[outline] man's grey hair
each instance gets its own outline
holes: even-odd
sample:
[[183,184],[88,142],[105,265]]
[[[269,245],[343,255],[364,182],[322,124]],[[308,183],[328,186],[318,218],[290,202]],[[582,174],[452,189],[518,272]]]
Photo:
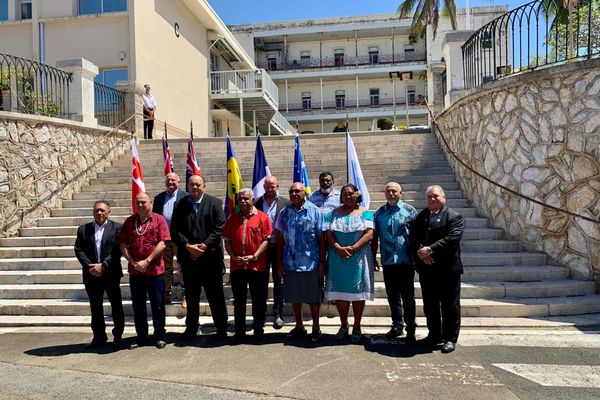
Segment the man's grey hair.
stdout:
[[438,189],[441,195],[445,196],[445,193],[442,187],[438,185],[430,185],[432,186],[428,186],[426,190],[426,193],[433,189]]
[[239,190],[237,195],[239,196],[239,195],[243,193],[244,194],[249,194],[252,199],[254,199],[254,194],[252,189],[248,188],[243,188]]

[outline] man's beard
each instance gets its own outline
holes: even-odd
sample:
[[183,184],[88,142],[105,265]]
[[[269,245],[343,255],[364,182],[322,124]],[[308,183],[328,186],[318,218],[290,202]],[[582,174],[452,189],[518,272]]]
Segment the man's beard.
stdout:
[[320,190],[323,194],[328,195],[333,189],[333,187],[321,187]]

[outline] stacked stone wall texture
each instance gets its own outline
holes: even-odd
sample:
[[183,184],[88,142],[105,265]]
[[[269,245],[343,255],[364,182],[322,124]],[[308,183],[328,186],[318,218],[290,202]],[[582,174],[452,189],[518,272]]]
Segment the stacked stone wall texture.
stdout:
[[[473,91],[454,104],[436,119],[450,147],[456,155],[481,174],[515,191],[553,206],[596,219],[600,216],[600,60],[590,60],[571,64],[551,67],[497,81]],[[472,204],[497,227],[502,228],[512,237],[521,240],[528,249],[541,251],[547,254],[553,262],[568,266],[574,278],[591,278],[600,283],[600,224],[590,222],[549,209],[513,195],[483,180],[449,156],[457,177]]]
[[[97,130],[84,128],[75,124],[57,124],[45,120],[4,118],[0,115],[0,218],[1,236],[12,236],[18,233],[19,228],[33,226],[38,218],[50,216],[50,209],[62,207],[62,200],[67,200],[85,184],[113,160],[127,149],[128,135],[120,133],[107,134],[108,130]],[[65,163],[63,168],[56,168]]]

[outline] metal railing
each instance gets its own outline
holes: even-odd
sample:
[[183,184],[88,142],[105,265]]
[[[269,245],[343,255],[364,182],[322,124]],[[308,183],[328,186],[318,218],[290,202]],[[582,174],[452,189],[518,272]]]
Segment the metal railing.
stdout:
[[95,82],[94,83],[94,113],[99,125],[110,127],[115,127],[122,123],[127,117],[125,109],[125,105],[126,93],[105,85]]
[[217,94],[232,95],[244,93],[259,93],[264,92],[277,107],[278,103],[278,92],[277,87],[266,71],[263,69],[255,69],[251,70],[212,71],[210,74],[210,86],[211,94]]
[[[402,96],[398,96],[395,100],[391,98],[367,99],[359,99],[357,107],[357,99],[346,99],[343,101],[326,101],[321,104],[321,102],[301,103],[290,103],[286,106],[289,113],[308,112],[320,112],[322,109],[329,112],[332,110],[347,110],[353,108],[362,108],[360,109],[370,108],[374,109],[381,108],[389,108],[395,104],[398,106],[406,106],[406,97]],[[426,98],[421,95],[409,96],[408,106],[417,106],[419,105],[426,106]]]
[[69,90],[72,77],[70,73],[61,70],[35,61],[0,53],[0,110],[55,117],[69,118]]
[[470,89],[505,76],[547,65],[573,60],[600,56],[600,0],[582,0],[570,12],[562,6],[562,0],[536,0],[519,7],[497,18],[476,31],[462,46],[465,87]]
[[269,123],[276,128],[282,135],[291,135],[295,133],[295,129],[280,112],[276,112]]
[[258,66],[269,71],[280,71],[304,69],[336,68],[362,66],[369,65],[373,66],[409,62],[426,61],[426,56],[425,52],[406,52],[408,53],[369,55],[354,57],[349,56],[337,57],[328,57],[293,60],[292,62],[282,63],[263,62]]

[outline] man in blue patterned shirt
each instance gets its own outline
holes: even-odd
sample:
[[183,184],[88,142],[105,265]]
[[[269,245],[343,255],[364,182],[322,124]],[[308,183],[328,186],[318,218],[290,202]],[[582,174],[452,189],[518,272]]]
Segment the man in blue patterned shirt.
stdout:
[[[409,249],[409,223],[414,220],[417,214],[415,208],[401,200],[402,196],[401,186],[395,182],[389,182],[385,187],[385,195],[387,203],[377,209],[374,215],[375,233],[372,243],[373,256],[375,260],[378,248],[378,237],[380,242],[381,264],[383,268],[384,281],[392,319],[392,328],[386,335],[389,339],[401,336],[405,326],[407,335],[405,341],[408,345],[415,343],[416,311],[414,292],[414,277],[415,271],[412,258]],[[379,264],[375,261],[377,269]]]
[[333,187],[334,183],[334,178],[332,173],[328,171],[322,171],[319,176],[319,183],[320,189],[310,195],[309,201],[316,205],[321,211],[323,215],[325,215],[341,205],[340,200],[340,192]]
[[292,304],[296,325],[287,336],[291,338],[303,337],[307,333],[303,323],[302,314],[302,303],[309,304],[313,321],[312,332],[308,340],[314,343],[321,339],[319,320],[320,304],[322,295],[320,281],[325,275],[325,251],[323,229],[323,215],[317,206],[306,200],[305,186],[301,183],[295,181],[289,189],[290,204],[281,211],[275,223],[277,238],[276,251],[277,249],[276,266],[278,273],[284,282],[284,301]]

